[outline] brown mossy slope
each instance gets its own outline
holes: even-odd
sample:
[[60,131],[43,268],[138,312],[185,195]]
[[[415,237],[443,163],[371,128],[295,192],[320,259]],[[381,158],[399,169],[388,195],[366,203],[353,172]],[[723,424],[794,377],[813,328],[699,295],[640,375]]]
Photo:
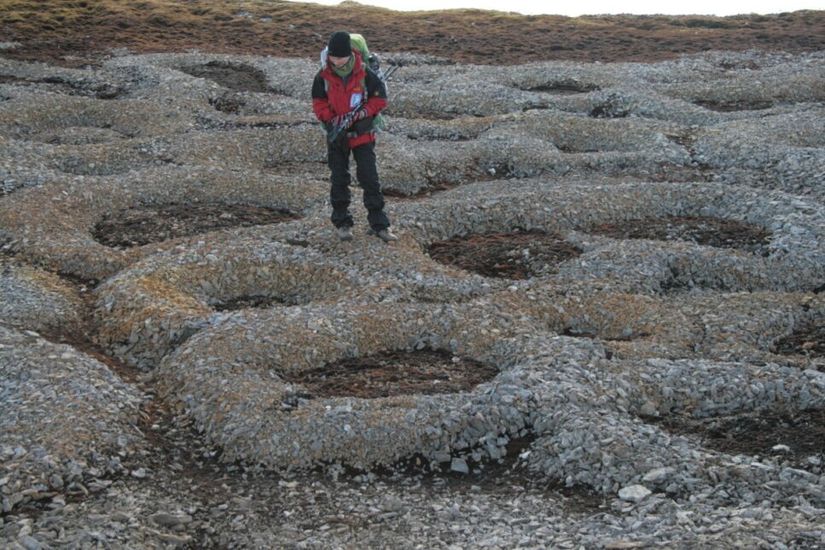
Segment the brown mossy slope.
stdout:
[[335,7],[271,0],[232,1],[228,0],[48,0],[0,0],[0,38],[22,44],[4,55],[20,59],[40,60],[69,65],[92,63],[109,49],[122,46],[136,52],[174,52],[194,49],[219,53],[241,53],[259,55],[314,56],[331,31],[340,28],[357,30],[365,34],[377,51],[409,51],[446,57],[455,61],[489,64],[546,60],[609,61],[652,61],[710,49],[729,50],[759,49],[795,52],[825,49],[825,11],[801,11],[771,15],[746,15],[720,18],[701,16],[591,16],[574,18],[559,16],[524,16],[512,13],[471,10],[403,13],[347,2]]

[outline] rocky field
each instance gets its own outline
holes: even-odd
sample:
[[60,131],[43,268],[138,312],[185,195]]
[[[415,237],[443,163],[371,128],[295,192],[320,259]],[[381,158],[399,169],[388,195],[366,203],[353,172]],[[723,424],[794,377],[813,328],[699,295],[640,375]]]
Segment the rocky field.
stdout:
[[[451,44],[425,14],[406,16],[410,33],[439,38],[426,50],[378,36],[373,45],[386,66],[400,65],[389,83],[390,105],[376,154],[397,242],[386,244],[368,233],[359,191],[354,195],[355,239],[341,243],[330,225],[324,133],[310,112],[309,91],[323,37],[301,51],[261,51],[252,39],[287,6],[281,2],[242,3],[249,30],[230,49],[218,28],[213,48],[203,37],[223,5],[195,15],[199,3],[147,2],[143,20],[165,16],[159,38],[173,32],[179,8],[192,4],[168,48],[107,17],[132,10],[126,4],[65,2],[46,19],[23,18],[28,2],[0,7],[7,42],[0,45],[0,546],[12,548],[654,548],[825,548],[825,48],[787,37],[824,37],[822,11],[750,18],[753,25],[793,21],[797,27],[763,29],[763,43],[725,46],[745,18],[702,18],[716,38],[702,47],[655,49],[662,18],[602,18],[616,47],[564,58],[562,50],[518,64],[501,57],[470,58],[488,36],[471,29]],[[473,11],[448,14],[449,28],[492,29],[550,29],[554,23],[591,28],[599,19],[523,18]],[[313,12],[316,35],[336,9],[294,5],[293,22]],[[349,5],[338,9],[345,19],[360,10],[392,21],[391,12]],[[622,51],[621,28],[637,39]],[[298,26],[294,43],[301,47],[308,29]],[[76,32],[56,33],[55,20]],[[121,48],[109,35],[123,31]]]

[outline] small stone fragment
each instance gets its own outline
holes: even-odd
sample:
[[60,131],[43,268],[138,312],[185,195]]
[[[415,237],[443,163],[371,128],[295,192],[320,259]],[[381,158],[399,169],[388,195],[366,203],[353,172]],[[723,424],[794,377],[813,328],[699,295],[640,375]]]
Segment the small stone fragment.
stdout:
[[651,470],[643,476],[642,481],[649,483],[658,483],[663,481],[676,471],[672,468],[668,467],[658,468]]
[[652,493],[651,491],[642,485],[637,484],[625,487],[620,490],[618,494],[619,498],[625,501],[632,502],[639,502],[643,500]]
[[469,468],[465,460],[461,458],[453,458],[451,462],[451,471],[453,471],[465,474],[469,474]]

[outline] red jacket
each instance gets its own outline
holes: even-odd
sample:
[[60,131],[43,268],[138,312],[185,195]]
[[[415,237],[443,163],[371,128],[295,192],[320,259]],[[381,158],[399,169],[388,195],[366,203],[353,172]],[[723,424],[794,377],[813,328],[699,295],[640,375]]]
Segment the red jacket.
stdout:
[[358,51],[353,51],[355,61],[352,72],[345,80],[334,73],[329,65],[320,70],[314,79],[312,91],[313,110],[317,118],[324,123],[330,122],[335,116],[346,114],[358,105],[365,93],[367,100],[361,105],[367,110],[368,118],[358,123],[350,131],[357,130],[358,136],[348,138],[348,146],[352,148],[375,141],[375,133],[372,127],[372,119],[387,106],[386,88],[378,76],[364,65]]

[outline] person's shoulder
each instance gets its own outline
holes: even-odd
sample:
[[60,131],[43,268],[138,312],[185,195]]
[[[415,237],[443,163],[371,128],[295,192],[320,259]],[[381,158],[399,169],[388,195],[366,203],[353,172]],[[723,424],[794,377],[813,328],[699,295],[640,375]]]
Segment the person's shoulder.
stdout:
[[365,66],[365,75],[367,82],[371,82],[377,84],[382,82],[380,77],[377,72],[370,68]]
[[324,69],[320,69],[315,75],[313,82],[314,85],[321,85],[329,80],[329,71]]
[[320,65],[322,66],[318,66],[318,69],[316,73],[316,77],[320,77],[323,78],[323,77],[331,75],[332,73],[329,65]]

